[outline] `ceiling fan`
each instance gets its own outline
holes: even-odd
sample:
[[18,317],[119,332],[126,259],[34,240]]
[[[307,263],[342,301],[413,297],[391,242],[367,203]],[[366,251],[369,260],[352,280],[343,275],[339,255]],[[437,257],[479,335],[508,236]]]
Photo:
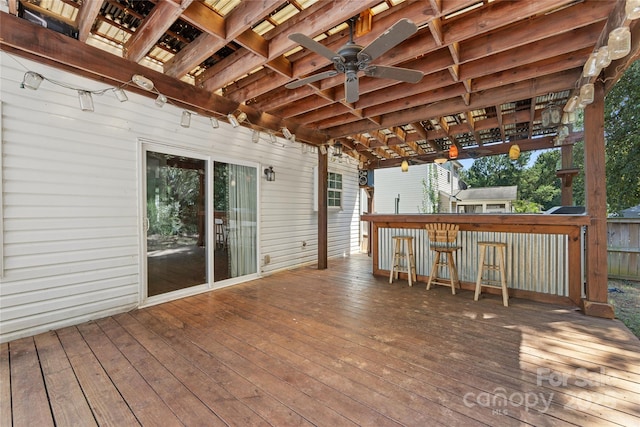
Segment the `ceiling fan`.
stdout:
[[417,83],[423,78],[423,72],[399,67],[374,65],[371,62],[405,40],[416,32],[418,28],[413,22],[405,18],[400,20],[365,47],[356,44],[353,40],[354,26],[358,17],[349,19],[349,26],[350,32],[349,41],[336,52],[332,50],[301,33],[296,33],[289,35],[289,39],[318,54],[327,58],[333,62],[335,70],[326,71],[289,83],[284,87],[292,89],[314,82],[341,74],[345,74],[345,92],[346,102],[351,103],[358,101],[359,95],[358,72],[362,71],[366,76],[380,78],[387,78],[410,83]]

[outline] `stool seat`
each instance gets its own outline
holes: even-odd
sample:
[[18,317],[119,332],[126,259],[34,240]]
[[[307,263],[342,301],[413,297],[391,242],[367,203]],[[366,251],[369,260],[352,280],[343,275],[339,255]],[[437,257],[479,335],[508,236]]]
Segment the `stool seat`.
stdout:
[[[502,294],[503,304],[506,308],[508,305],[508,292],[506,284],[506,273],[505,269],[506,261],[506,243],[500,242],[482,241],[478,243],[480,257],[474,297],[474,301],[478,301],[482,287],[491,287],[501,289]],[[483,272],[486,271],[495,271],[500,276],[499,280],[483,278]],[[495,250],[493,263],[485,263],[486,253],[488,248],[492,248]]]
[[[392,283],[394,278],[398,280],[399,272],[407,273],[409,286],[412,286],[413,282],[417,281],[417,277],[415,259],[413,248],[413,236],[392,236],[392,241],[394,249],[391,265],[389,283]],[[406,250],[403,252],[403,246],[406,246]]]

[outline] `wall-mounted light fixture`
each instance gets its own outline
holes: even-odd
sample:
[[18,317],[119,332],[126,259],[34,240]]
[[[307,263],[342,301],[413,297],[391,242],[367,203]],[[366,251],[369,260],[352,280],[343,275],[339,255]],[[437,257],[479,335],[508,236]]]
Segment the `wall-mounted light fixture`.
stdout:
[[407,160],[403,160],[401,164],[401,171],[404,172],[408,172],[409,168],[409,164]]
[[83,112],[84,111],[88,111],[93,112],[94,110],[93,100],[92,99],[91,92],[83,90],[78,90],[78,95],[80,106]]
[[267,181],[275,181],[275,171],[273,170],[273,166],[269,166],[269,167],[264,169],[264,174],[265,176]]
[[343,147],[341,143],[340,142],[336,142],[333,147],[333,155],[334,157],[338,157],[342,156],[343,151]]
[[41,83],[44,78],[43,76],[35,72],[27,71],[24,75],[21,85],[22,88],[27,88],[33,90],[37,90]]

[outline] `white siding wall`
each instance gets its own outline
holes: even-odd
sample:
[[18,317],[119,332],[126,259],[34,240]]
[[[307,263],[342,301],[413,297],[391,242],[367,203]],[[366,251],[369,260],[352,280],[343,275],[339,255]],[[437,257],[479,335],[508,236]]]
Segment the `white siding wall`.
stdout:
[[[209,155],[213,160],[249,162],[257,166],[260,177],[265,166],[273,166],[277,177],[275,182],[260,181],[259,196],[261,213],[259,243],[261,272],[268,273],[317,261],[317,213],[313,211],[313,168],[317,163],[317,154],[302,152],[300,145],[279,140],[286,148],[270,144],[267,138],[252,144],[250,130],[243,128],[234,129],[221,121],[219,129],[212,129],[207,117],[193,115],[189,129],[179,126],[181,110],[169,104],[159,109],[151,99],[128,92],[129,101],[120,104],[111,93],[93,97],[95,112],[80,111],[76,92],[43,81],[38,91],[18,88],[27,69],[79,88],[102,89],[105,85],[1,52],[2,152],[2,206],[3,216],[0,300],[1,342],[131,309],[140,304],[141,281],[140,274],[142,228],[139,197],[140,151],[141,139],[188,149]],[[328,170],[344,174],[343,210],[329,212],[329,256],[340,256],[358,251],[358,190],[356,164],[331,162]],[[262,265],[263,255],[270,255],[270,264]]]
[[422,206],[423,195],[422,180],[428,178],[428,165],[424,165],[412,165],[407,172],[402,172],[399,167],[392,168],[378,169],[374,171],[375,177],[374,182],[375,186],[374,195],[374,212],[382,214],[395,213],[395,200],[400,193],[399,214],[408,214],[419,213],[419,207]]
[[[426,179],[429,183],[429,169],[434,164],[410,165],[408,172],[402,172],[399,167],[380,169],[375,170],[374,212],[383,214],[395,213],[395,199],[400,194],[399,214],[410,214],[419,213],[424,198],[422,180]],[[437,182],[439,193],[439,206],[440,212],[449,212],[449,196],[452,190],[451,178],[453,182],[453,194],[458,193],[458,179],[457,170],[448,180],[449,166],[453,163],[447,163],[443,165],[436,165],[437,171]]]

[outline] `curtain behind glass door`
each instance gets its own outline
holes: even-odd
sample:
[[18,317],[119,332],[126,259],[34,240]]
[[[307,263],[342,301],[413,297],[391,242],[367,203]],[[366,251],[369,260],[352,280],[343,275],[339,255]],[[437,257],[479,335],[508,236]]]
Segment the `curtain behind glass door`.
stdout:
[[216,162],[214,162],[214,197],[216,233],[216,243],[214,273],[214,281],[218,281],[250,274],[257,273],[257,171],[255,167]]

